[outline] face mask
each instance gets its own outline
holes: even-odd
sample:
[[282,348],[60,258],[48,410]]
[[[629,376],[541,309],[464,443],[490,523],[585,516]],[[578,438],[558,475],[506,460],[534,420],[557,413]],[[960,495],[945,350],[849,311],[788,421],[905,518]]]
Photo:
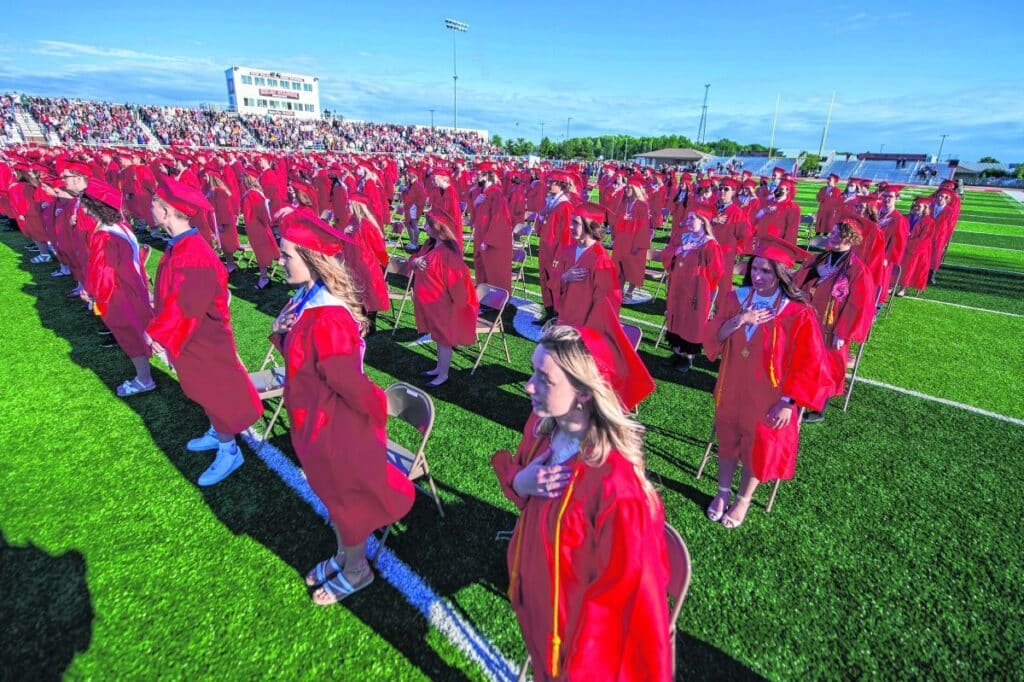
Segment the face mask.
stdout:
[[773,194],[776,199],[782,199],[785,195],[785,191],[781,189],[776,189]]
[[483,180],[478,180],[477,182],[477,186],[482,188],[483,187],[485,186],[485,181]]
[[856,188],[854,186],[850,186],[846,188],[846,193],[849,194],[853,194],[856,192]]

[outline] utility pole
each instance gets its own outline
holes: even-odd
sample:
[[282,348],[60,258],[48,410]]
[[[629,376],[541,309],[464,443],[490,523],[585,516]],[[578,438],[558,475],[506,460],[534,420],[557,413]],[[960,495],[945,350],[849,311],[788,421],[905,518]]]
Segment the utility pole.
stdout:
[[434,117],[435,109],[429,109],[429,110],[431,117],[431,129],[434,130]]
[[936,158],[936,164],[941,163],[941,157],[942,151],[944,144],[945,139],[948,137],[948,134],[942,134],[938,154]]
[[769,148],[768,155],[768,159],[772,158],[772,151],[774,148],[774,141],[781,98],[781,93],[777,97],[777,101],[774,115]]

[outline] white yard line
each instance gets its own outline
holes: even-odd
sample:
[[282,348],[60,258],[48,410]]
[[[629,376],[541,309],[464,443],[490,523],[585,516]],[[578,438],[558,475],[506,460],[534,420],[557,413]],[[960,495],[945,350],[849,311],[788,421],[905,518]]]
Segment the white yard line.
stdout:
[[857,381],[903,394],[912,396],[981,415],[1019,426],[1024,426],[1024,420],[1004,415],[940,397],[933,396],[917,391],[858,376]]
[[944,301],[920,297],[909,296],[899,297],[902,300],[924,302],[939,304],[966,309],[983,312],[1013,317],[1020,318],[1024,318],[1024,315],[1020,314],[1003,311],[989,309],[971,306]]

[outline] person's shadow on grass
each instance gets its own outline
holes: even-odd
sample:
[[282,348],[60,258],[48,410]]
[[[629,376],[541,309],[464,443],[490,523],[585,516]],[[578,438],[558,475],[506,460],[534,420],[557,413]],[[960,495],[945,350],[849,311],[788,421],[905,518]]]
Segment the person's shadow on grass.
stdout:
[[10,545],[0,530],[0,643],[0,679],[45,680],[60,680],[76,655],[87,650],[91,641],[94,613],[86,578],[86,563],[82,554],[74,549],[55,556],[33,545],[18,547]]

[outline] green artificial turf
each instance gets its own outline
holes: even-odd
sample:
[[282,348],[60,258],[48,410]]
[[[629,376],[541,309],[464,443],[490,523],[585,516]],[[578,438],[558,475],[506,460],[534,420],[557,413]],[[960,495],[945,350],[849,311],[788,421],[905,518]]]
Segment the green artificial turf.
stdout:
[[[383,580],[338,608],[318,609],[311,604],[300,576],[332,550],[332,535],[310,508],[247,448],[247,464],[221,485],[203,491],[193,484],[211,457],[185,453],[183,443],[207,427],[202,412],[182,395],[173,377],[157,369],[158,391],[125,402],[111,393],[131,368],[119,351],[98,348],[98,323],[64,295],[69,283],[49,278],[50,266],[26,265],[20,234],[0,234],[0,287],[7,333],[0,337],[0,406],[7,417],[0,425],[1,528],[10,547],[1,547],[0,668],[79,677],[149,678],[170,677],[417,679],[482,679],[482,672]],[[700,481],[693,480],[712,422],[713,366],[702,360],[686,378],[668,371],[652,342],[663,319],[663,298],[622,312],[645,323],[642,352],[660,388],[641,406],[650,474],[693,556],[693,583],[679,623],[678,668],[684,678],[986,677],[1019,678],[1024,672],[1018,652],[1024,645],[1024,581],[1019,542],[1024,504],[1009,484],[1020,479],[1024,428],[867,384],[858,384],[848,413],[833,402],[825,424],[805,427],[796,479],[783,483],[773,513],[763,513],[764,489],[743,528],[730,532],[703,517],[715,489],[714,462]],[[452,382],[432,392],[439,416],[427,453],[447,512],[443,520],[423,494],[388,546],[506,655],[517,661],[524,655],[517,625],[505,598],[504,544],[494,542],[495,531],[511,529],[516,517],[489,472],[490,453],[515,444],[530,409],[523,390],[533,346],[509,325],[510,364],[494,343],[474,378],[468,351],[457,352]],[[861,376],[1021,418],[1021,318],[901,299],[866,347]],[[270,322],[289,294],[281,283],[255,293],[252,270],[233,277],[232,316],[241,356],[250,367],[263,359]],[[1020,314],[1022,277],[944,268],[926,297]],[[433,345],[418,345],[408,309],[394,340],[385,332],[368,339],[367,371],[381,386],[400,379],[418,385],[433,356]],[[293,460],[284,419],[271,442]],[[529,287],[537,291],[534,258],[527,267]]]

